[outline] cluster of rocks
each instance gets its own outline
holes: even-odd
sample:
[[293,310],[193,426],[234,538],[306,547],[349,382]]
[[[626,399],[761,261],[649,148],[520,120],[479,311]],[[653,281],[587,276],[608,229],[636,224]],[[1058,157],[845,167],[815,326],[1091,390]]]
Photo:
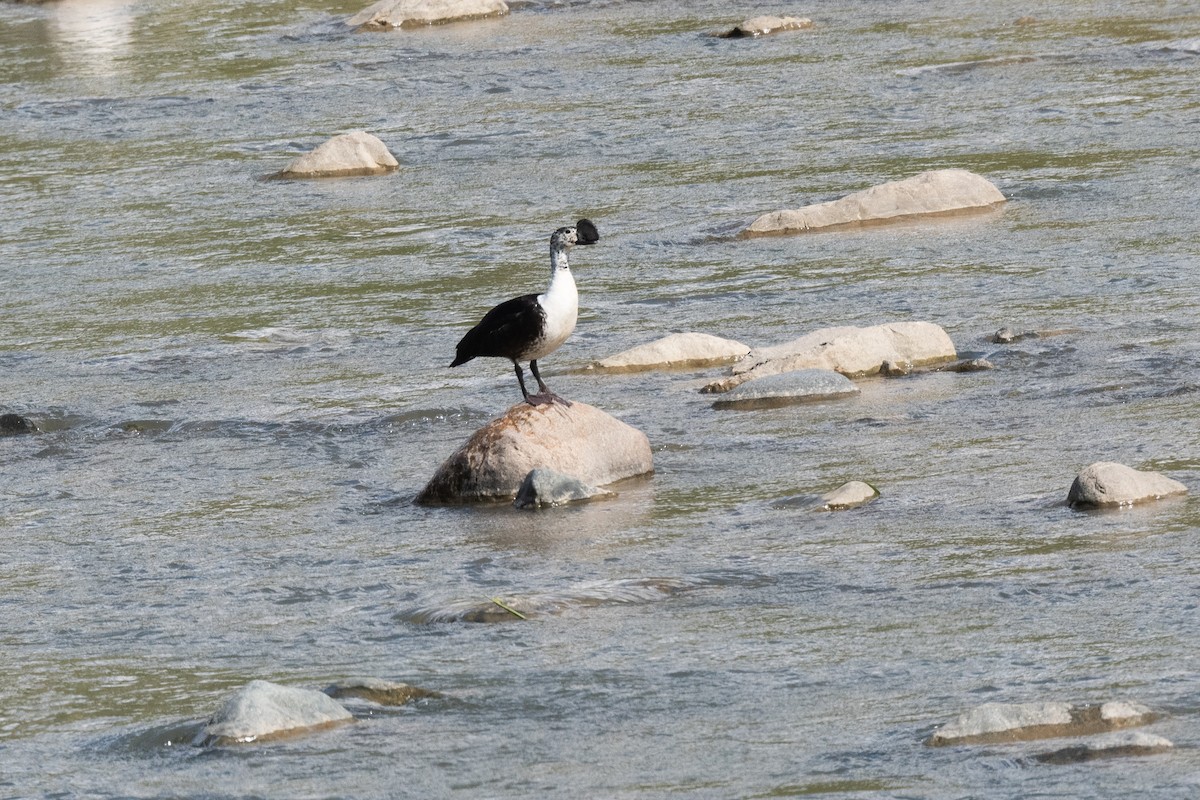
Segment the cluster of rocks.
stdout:
[[1034,760],[1044,763],[1074,763],[1104,758],[1156,754],[1172,749],[1173,744],[1162,736],[1127,729],[1148,725],[1159,718],[1148,707],[1135,703],[1112,701],[1101,704],[1075,705],[1063,702],[1022,703],[1018,704],[988,703],[967,711],[934,732],[925,742],[930,746],[1001,744],[1060,738],[1071,738],[1080,740],[1066,747],[1033,753]]

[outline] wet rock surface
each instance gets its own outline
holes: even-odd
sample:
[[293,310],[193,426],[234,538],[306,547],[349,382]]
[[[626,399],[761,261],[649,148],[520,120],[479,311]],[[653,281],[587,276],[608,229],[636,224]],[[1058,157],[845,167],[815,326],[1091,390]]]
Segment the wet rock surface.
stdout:
[[522,483],[514,500],[514,506],[519,509],[530,509],[555,506],[599,498],[614,497],[615,493],[589,485],[572,476],[549,469],[536,469],[530,471]]
[[240,744],[291,736],[353,721],[352,715],[338,703],[320,691],[285,686],[262,680],[255,680],[235,692],[226,699],[197,735],[192,743],[201,746]]
[[1187,485],[1155,472],[1145,472],[1114,462],[1096,462],[1084,468],[1076,478],[1068,492],[1067,503],[1073,507],[1114,507],[1138,504],[1188,492]]
[[420,504],[431,504],[514,499],[527,475],[535,469],[548,469],[571,476],[587,485],[600,486],[653,472],[653,458],[646,435],[595,407],[579,402],[567,406],[560,403],[551,403],[535,406],[522,402],[482,428],[445,461],[415,500]]
[[831,511],[846,510],[864,505],[873,501],[879,496],[878,490],[864,481],[849,481],[836,489],[826,494],[821,497],[822,509]]
[[1134,703],[1115,701],[1096,705],[1074,705],[1063,702],[1022,703],[1018,704],[987,703],[965,712],[935,732],[925,743],[931,746],[1011,742],[1050,738],[1091,735],[1145,725],[1157,718],[1147,707]]
[[401,28],[408,28],[506,15],[509,11],[508,5],[501,0],[381,0],[347,20],[347,24],[361,30],[389,30]]
[[1050,764],[1074,764],[1103,759],[1146,756],[1167,752],[1174,748],[1173,743],[1164,737],[1141,731],[1123,731],[1101,735],[1078,744],[1035,755],[1035,761]]
[[744,357],[752,348],[737,341],[697,332],[686,332],[673,334],[593,363],[588,369],[612,372],[629,372],[654,369],[695,367],[726,363]]
[[720,395],[719,399],[713,403],[713,407],[719,409],[740,409],[745,410],[780,407],[793,404],[845,398],[859,394],[860,390],[849,379],[837,372],[825,369],[802,369],[767,376],[742,383],[729,392]]
[[324,693],[333,699],[360,699],[386,706],[402,706],[419,699],[441,697],[440,693],[407,684],[370,677],[358,677],[340,681],[325,688]]
[[731,30],[717,35],[723,38],[751,38],[785,31],[809,29],[815,26],[810,18],[790,17],[783,17],[771,15],[761,15],[744,20]]
[[381,140],[365,131],[354,131],[333,137],[312,151],[293,160],[274,176],[280,178],[315,178],[360,176],[382,174],[395,170],[399,163]]

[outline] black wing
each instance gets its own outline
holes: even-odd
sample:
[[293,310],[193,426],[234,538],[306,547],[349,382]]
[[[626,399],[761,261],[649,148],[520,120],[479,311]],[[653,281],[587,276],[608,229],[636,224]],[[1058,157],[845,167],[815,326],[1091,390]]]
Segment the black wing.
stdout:
[[501,357],[519,360],[541,336],[544,324],[544,312],[538,304],[536,294],[528,294],[503,302],[487,312],[483,319],[463,336],[456,348],[456,357],[450,366],[456,366],[478,357]]

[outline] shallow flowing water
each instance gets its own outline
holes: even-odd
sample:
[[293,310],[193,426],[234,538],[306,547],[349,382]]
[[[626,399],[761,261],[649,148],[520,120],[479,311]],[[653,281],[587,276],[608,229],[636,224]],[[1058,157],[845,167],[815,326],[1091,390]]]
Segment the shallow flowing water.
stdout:
[[[64,0],[43,5],[0,3],[0,411],[29,415],[44,432],[0,441],[0,797],[780,797],[828,793],[868,797],[1194,797],[1199,784],[1200,400],[1200,193],[1200,11],[1191,3],[849,2],[777,9],[738,1],[518,3],[506,19],[387,34],[351,34],[340,25],[362,3]],[[490,359],[447,370],[456,340],[494,302],[544,286],[549,232],[584,215],[598,222],[602,242],[572,254],[583,310],[575,337],[542,365],[556,392],[606,409],[649,434],[657,474],[622,486],[616,500],[529,514],[508,507],[419,508],[410,501],[454,447],[520,397],[509,366]],[[601,376],[580,371],[588,362],[675,331],[698,330],[766,346],[830,325],[869,325],[908,318],[942,324],[963,354],[988,356],[995,371],[862,381],[857,399],[750,412],[716,411],[696,389],[720,370]],[[1070,766],[1034,764],[1031,745],[928,749],[921,742],[940,723],[981,702],[1136,700],[1168,715],[1151,730],[1176,742],[1171,754]],[[195,727],[229,691],[257,678],[315,688],[354,674],[408,681],[446,696],[305,738],[244,748],[191,748]],[[965,167],[993,179],[1011,202],[982,215],[805,236],[740,240],[730,235],[755,217],[940,167]],[[1193,496],[1112,514],[1074,513],[1062,504],[1075,473],[1098,459],[1161,471],[1193,487]],[[306,183],[261,180],[333,134],[361,127],[384,139],[402,163],[392,176]],[[560,599],[551,615],[503,624],[435,621],[429,610],[527,594]],[[815,29],[738,42],[708,36],[758,12],[811,15]],[[878,485],[880,500],[849,513],[814,513],[810,500],[852,478]],[[988,343],[1000,326],[1062,332],[1005,346]]]

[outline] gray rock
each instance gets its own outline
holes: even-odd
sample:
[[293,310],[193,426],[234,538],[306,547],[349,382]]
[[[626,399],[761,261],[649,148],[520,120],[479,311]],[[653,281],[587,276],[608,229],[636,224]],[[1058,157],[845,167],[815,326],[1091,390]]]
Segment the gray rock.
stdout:
[[846,196],[838,200],[816,204],[797,209],[772,212],[761,216],[742,232],[746,236],[802,232],[840,226],[889,221],[916,216],[988,209],[1005,201],[1005,197],[991,182],[979,175],[960,169],[947,169],[922,173],[904,180],[888,182]]
[[572,476],[586,484],[601,486],[653,471],[652,453],[646,435],[593,406],[576,401],[568,407],[558,403],[535,406],[522,402],[512,407],[502,416],[480,429],[442,465],[416,499],[416,503],[429,504],[514,499],[526,476],[534,469],[549,469]]
[[380,0],[349,19],[346,24],[361,30],[388,30],[400,28],[407,28],[505,15],[509,13],[509,8],[503,0]]
[[752,350],[748,356],[734,365],[731,377],[710,383],[700,391],[707,393],[718,393],[730,391],[742,383],[771,375],[803,369],[820,369],[833,370],[850,377],[859,377],[879,373],[885,363],[910,364],[915,368],[956,360],[957,354],[953,343],[942,328],[930,322],[906,321],[861,328],[849,326],[820,329],[788,343]]
[[719,409],[738,409],[742,410],[778,407],[791,404],[841,398],[857,395],[860,391],[849,379],[837,372],[826,369],[802,369],[767,376],[742,383],[713,403],[713,407]]
[[987,703],[963,713],[956,719],[937,730],[925,743],[931,746],[962,744],[997,743],[1089,735],[1145,725],[1154,720],[1156,715],[1140,704],[1117,701],[1096,705],[1077,706],[1062,702],[1048,702],[1015,704]]
[[519,509],[547,507],[597,498],[616,496],[613,492],[589,485],[569,475],[547,469],[535,469],[530,471],[521,484],[513,505]]
[[1041,763],[1060,764],[1070,764],[1102,759],[1151,755],[1166,752],[1174,748],[1173,743],[1164,737],[1140,731],[1123,731],[1102,735],[1079,744],[1036,755],[1034,758]]
[[673,334],[598,361],[591,365],[589,369],[614,372],[628,372],[662,368],[679,368],[703,366],[731,362],[750,353],[750,347],[739,342],[701,333],[689,332]]
[[965,359],[937,368],[940,371],[966,373],[973,372],[994,370],[995,366],[988,360],[984,358],[975,358],[971,359]]
[[850,481],[821,497],[822,509],[830,511],[845,510],[865,505],[878,497],[880,493],[874,487],[867,483],[860,481]]
[[222,745],[260,741],[295,735],[353,721],[352,714],[321,691],[288,687],[261,680],[255,680],[230,695],[197,735],[193,743],[199,746]]
[[718,35],[722,38],[732,38],[755,37],[783,31],[809,29],[813,27],[812,19],[804,18],[763,15],[747,19],[729,31]]
[[291,161],[277,176],[284,178],[308,178],[341,177],[381,174],[393,171],[399,163],[380,139],[364,131],[354,131],[333,137],[312,151]]
[[0,416],[0,436],[33,433],[39,432],[38,427],[28,418],[18,414],[12,413],[7,413]]
[[1102,507],[1125,506],[1160,499],[1167,496],[1187,493],[1188,487],[1159,473],[1139,471],[1124,465],[1112,462],[1096,462],[1084,468],[1076,478],[1069,490],[1067,501],[1072,507]]
[[388,681],[371,677],[358,677],[340,681],[325,688],[324,693],[330,697],[337,699],[357,698],[386,706],[399,706],[407,704],[415,700],[428,697],[432,698],[441,697],[439,693],[399,682]]

